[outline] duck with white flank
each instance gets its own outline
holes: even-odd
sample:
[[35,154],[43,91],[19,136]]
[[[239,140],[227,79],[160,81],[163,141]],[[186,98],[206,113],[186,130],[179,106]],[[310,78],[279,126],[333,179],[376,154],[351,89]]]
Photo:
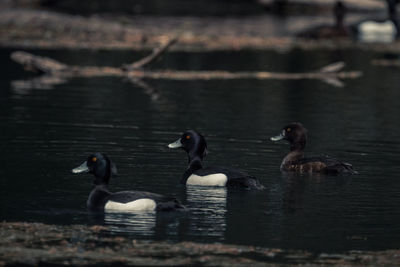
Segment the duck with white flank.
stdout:
[[113,193],[108,190],[108,184],[111,176],[116,174],[116,167],[106,155],[99,153],[94,153],[87,158],[87,160],[78,167],[72,170],[73,173],[90,173],[94,175],[94,188],[91,192],[87,201],[87,206],[90,211],[111,212],[126,212],[149,211],[167,211],[181,210],[186,209],[179,201],[172,197],[169,197],[154,193],[139,191],[122,191]]
[[397,5],[400,0],[386,0],[387,4],[388,15],[388,19],[378,20],[374,19],[370,19],[360,22],[353,28],[356,34],[359,41],[364,42],[368,42],[389,43],[394,41],[400,37],[399,21],[397,13]]
[[203,168],[202,163],[204,157],[205,157],[207,149],[207,145],[204,137],[200,134],[193,130],[189,130],[183,134],[177,141],[168,145],[169,148],[181,148],[187,153],[189,165],[180,182],[187,185],[217,186],[238,187],[248,189],[264,189],[264,186],[260,184],[257,178],[254,177],[245,172],[236,169],[223,167],[211,167]]

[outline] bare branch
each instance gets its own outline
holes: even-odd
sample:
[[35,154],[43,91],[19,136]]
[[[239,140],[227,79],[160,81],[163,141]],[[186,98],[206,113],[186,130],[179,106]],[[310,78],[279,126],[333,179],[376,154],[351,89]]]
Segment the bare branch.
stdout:
[[328,65],[320,69],[320,72],[328,73],[337,72],[341,70],[345,67],[346,64],[342,61],[340,61]]
[[143,67],[143,66],[147,65],[152,62],[159,57],[165,52],[166,52],[168,48],[178,41],[178,37],[174,37],[165,42],[163,45],[154,49],[151,54],[131,64],[126,64],[122,66],[122,68],[129,71],[130,70],[138,69]]
[[11,59],[18,63],[22,65],[29,70],[44,73],[51,73],[64,70],[69,67],[67,65],[59,62],[53,59],[34,55],[26,52],[20,51],[16,51],[18,52],[13,52],[11,55]]

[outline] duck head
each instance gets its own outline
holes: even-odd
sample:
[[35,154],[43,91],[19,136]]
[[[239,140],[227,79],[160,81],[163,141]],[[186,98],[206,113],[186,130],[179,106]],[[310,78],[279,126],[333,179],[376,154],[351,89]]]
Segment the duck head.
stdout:
[[94,185],[108,185],[111,175],[116,175],[117,171],[116,167],[107,156],[101,153],[95,153],[90,155],[89,155],[86,161],[82,163],[79,167],[72,169],[72,173],[76,174],[79,173],[90,173],[95,176]]
[[187,152],[187,153],[189,157],[189,163],[192,159],[196,158],[200,158],[201,160],[206,156],[207,152],[207,144],[204,137],[200,134],[193,130],[189,130],[182,134],[182,135],[179,139],[172,143],[167,146],[170,148],[180,148]]
[[302,151],[305,147],[307,139],[307,130],[301,123],[295,122],[290,124],[289,124],[283,128],[280,134],[269,139],[273,141],[286,140],[289,142],[291,151],[298,150]]

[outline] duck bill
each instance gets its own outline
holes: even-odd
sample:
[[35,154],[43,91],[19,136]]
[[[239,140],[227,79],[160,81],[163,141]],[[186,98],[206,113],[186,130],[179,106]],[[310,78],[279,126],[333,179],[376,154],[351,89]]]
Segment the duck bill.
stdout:
[[80,173],[84,173],[89,172],[89,169],[87,165],[87,162],[85,162],[87,161],[83,162],[80,166],[73,169],[72,168],[72,173],[76,174]]
[[178,148],[182,147],[182,144],[180,139],[178,139],[178,140],[174,142],[169,144],[168,147],[171,148]]
[[278,141],[284,139],[285,136],[281,133],[281,134],[270,138],[271,141]]

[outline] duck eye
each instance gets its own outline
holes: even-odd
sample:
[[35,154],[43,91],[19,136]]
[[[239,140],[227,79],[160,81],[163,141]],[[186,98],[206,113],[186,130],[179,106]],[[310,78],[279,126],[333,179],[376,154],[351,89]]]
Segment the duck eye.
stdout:
[[286,131],[289,132],[293,129],[290,128],[287,128]]
[[189,136],[188,134],[185,138],[188,140],[191,138],[190,134]]
[[97,157],[93,157],[92,160],[92,162],[96,162],[97,161]]

